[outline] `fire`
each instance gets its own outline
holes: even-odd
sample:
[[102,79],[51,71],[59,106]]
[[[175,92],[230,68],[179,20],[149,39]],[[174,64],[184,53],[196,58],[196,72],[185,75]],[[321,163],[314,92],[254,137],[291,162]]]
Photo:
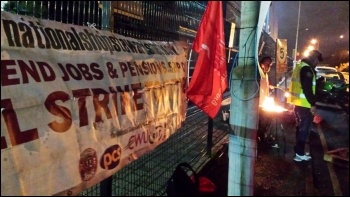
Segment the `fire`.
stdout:
[[259,106],[262,107],[263,110],[271,112],[276,112],[278,113],[283,112],[288,110],[284,108],[275,104],[274,99],[271,97],[266,97],[262,105]]

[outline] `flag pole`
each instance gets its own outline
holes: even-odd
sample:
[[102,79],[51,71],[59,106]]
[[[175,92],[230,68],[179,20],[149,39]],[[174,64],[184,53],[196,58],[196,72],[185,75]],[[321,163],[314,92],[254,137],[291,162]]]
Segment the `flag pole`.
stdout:
[[212,118],[208,116],[208,129],[207,144],[207,155],[210,156],[211,156],[213,143],[212,141],[213,131],[213,120]]
[[208,124],[207,147],[207,154],[211,155],[211,150],[213,145],[212,141],[213,129],[213,120],[217,115],[221,108],[222,96],[223,92],[227,87],[227,78],[226,55],[225,41],[224,32],[223,9],[221,1],[209,1],[202,17],[192,48],[198,55],[191,78],[188,84],[188,88],[186,92],[187,97],[191,102],[208,115]]

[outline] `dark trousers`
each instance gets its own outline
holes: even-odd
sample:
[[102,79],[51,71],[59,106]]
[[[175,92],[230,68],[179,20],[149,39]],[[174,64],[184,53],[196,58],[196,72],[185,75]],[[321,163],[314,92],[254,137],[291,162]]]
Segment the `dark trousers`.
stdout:
[[296,118],[297,118],[296,133],[296,144],[294,148],[294,151],[299,155],[304,155],[305,153],[305,145],[307,140],[310,133],[310,128],[312,123],[313,117],[313,116],[310,111],[310,108],[301,107],[299,106],[295,106],[294,110]]
[[259,109],[259,115],[258,128],[257,137],[259,137],[262,142],[265,142],[265,133],[267,133],[271,124],[273,116],[272,114],[267,111],[265,111],[261,109]]

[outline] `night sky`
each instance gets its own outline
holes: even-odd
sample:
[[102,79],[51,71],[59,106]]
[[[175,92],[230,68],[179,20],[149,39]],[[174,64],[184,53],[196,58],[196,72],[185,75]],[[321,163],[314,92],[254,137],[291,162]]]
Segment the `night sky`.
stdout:
[[[323,64],[328,64],[333,67],[340,64],[339,62],[349,62],[349,1],[301,1],[298,42],[297,46],[301,56],[303,52],[310,44],[312,38],[319,40],[319,49],[323,54],[324,60]],[[278,38],[283,39],[287,39],[288,45],[288,56],[293,57],[292,53],[292,49],[295,48],[297,27],[299,1],[271,1],[276,7],[278,22]],[[344,36],[341,40],[340,35]]]

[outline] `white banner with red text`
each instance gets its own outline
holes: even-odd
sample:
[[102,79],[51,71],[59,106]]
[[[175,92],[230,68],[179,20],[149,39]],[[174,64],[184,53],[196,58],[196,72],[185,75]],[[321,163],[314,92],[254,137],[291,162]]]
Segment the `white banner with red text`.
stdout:
[[73,25],[12,14],[1,11],[1,187],[1,195],[74,195],[112,175],[123,167],[156,147],[167,139],[178,129],[185,118],[187,106],[185,91],[187,71],[187,44],[183,42],[167,42],[139,40],[92,28]]

